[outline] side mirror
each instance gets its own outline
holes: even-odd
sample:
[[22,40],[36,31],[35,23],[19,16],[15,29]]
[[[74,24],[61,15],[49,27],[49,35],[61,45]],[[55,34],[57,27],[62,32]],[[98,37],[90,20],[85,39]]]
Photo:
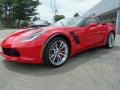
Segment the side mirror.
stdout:
[[93,27],[95,27],[99,24],[95,23],[92,23],[88,25],[88,28]]

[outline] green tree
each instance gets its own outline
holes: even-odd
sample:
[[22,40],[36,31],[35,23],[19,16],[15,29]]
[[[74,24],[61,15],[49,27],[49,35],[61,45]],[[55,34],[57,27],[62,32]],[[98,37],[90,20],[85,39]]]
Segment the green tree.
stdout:
[[56,22],[60,20],[65,18],[65,16],[63,15],[55,15],[54,18],[55,23]]
[[4,18],[4,22],[7,26],[11,24],[10,21],[11,23],[11,18],[13,18],[12,15],[12,8],[13,0],[0,0],[0,16],[3,21]]
[[13,18],[18,21],[18,27],[20,24],[21,20],[28,20],[32,17],[30,16],[33,16],[37,14],[36,11],[36,7],[40,4],[39,0],[0,0],[0,16],[4,16],[4,19],[5,17],[8,21],[9,19],[7,18]]
[[2,7],[0,4],[0,21],[2,18],[2,13],[3,15]]
[[32,19],[32,21],[41,20],[41,18],[36,16]]
[[2,9],[2,5],[0,3],[0,19],[2,17],[3,11]]
[[75,13],[74,16],[75,17],[81,16],[78,14],[80,13]]
[[11,8],[12,9],[13,0],[0,0],[0,10],[2,14],[3,12],[6,17],[12,14]]
[[40,4],[39,1],[40,0],[14,0],[13,9],[13,14],[14,18],[18,20],[18,27],[20,25],[20,21],[23,20],[30,20],[28,19],[32,18],[30,17],[35,15],[39,13],[36,13],[36,7]]

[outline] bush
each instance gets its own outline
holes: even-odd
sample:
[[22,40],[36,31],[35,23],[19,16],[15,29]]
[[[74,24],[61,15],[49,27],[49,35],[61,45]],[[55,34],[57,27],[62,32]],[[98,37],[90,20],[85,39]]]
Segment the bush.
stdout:
[[54,18],[55,23],[56,22],[60,20],[65,18],[65,16],[63,15],[55,15]]
[[29,25],[28,21],[24,21],[20,23],[22,24],[19,26],[24,27],[30,26]]

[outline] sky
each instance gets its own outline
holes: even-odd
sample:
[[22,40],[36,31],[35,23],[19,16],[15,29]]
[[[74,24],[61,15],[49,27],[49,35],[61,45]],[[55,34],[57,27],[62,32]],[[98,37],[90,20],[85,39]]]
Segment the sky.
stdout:
[[[83,14],[95,5],[101,1],[102,0],[56,0],[56,4],[58,12],[59,15],[63,15],[68,18],[69,17],[73,17],[73,15],[77,12],[82,16]],[[52,22],[53,18],[53,15],[51,7],[51,0],[40,0],[40,1],[42,4],[37,7],[37,12],[40,14],[37,16],[40,16],[42,20],[49,20],[47,21]]]

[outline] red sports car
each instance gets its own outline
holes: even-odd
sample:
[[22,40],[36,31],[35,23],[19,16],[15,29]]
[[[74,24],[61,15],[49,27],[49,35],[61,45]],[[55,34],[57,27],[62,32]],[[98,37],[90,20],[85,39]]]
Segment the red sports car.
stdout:
[[112,23],[108,23],[100,24],[97,18],[86,18],[76,17],[74,18],[64,19],[48,27],[40,28],[33,28],[20,30],[10,35],[3,41],[1,45],[2,47],[2,54],[8,62],[9,61],[24,63],[35,64],[39,64],[43,63],[50,66],[57,67],[62,65],[65,64],[69,57],[74,55],[75,54],[91,48],[102,46],[106,46],[107,48],[111,48],[114,46],[115,36],[116,30],[115,32],[115,27]]

